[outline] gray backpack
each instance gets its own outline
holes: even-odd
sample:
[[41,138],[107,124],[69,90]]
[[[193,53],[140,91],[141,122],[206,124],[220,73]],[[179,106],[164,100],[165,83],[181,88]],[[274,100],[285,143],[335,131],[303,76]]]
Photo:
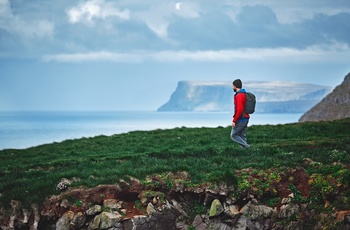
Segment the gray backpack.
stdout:
[[248,114],[251,114],[255,112],[256,100],[256,98],[254,94],[250,92],[246,92],[246,106],[244,112]]

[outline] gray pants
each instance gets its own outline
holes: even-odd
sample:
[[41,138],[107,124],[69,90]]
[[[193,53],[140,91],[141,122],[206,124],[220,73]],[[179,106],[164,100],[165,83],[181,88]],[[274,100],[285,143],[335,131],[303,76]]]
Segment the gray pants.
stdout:
[[232,130],[230,136],[231,139],[239,144],[240,144],[240,146],[244,148],[248,148],[250,147],[247,142],[246,135],[246,131],[249,120],[243,120],[245,121],[240,121],[236,123],[236,127],[232,127]]

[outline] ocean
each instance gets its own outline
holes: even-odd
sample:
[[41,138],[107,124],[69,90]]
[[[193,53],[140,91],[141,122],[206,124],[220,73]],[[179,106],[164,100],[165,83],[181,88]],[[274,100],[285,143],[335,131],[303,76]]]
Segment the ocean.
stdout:
[[[221,126],[226,127],[231,125],[232,117],[232,113],[224,112],[167,112],[145,111],[124,111],[102,112],[19,112],[0,112],[0,150],[7,149],[21,149],[71,139],[75,139],[85,137],[92,137],[100,135],[106,135],[106,136],[140,130],[169,129],[177,127],[216,127]],[[262,125],[269,124],[273,125],[291,123],[297,122],[302,114],[297,113],[295,114],[252,114],[249,125]]]

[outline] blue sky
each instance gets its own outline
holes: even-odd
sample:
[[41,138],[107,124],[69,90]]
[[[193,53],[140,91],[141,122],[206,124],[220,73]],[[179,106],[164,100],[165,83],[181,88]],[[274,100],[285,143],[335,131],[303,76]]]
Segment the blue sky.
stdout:
[[220,1],[202,0],[173,1],[155,0],[140,1],[136,0],[82,0],[78,1],[64,0],[53,1],[41,0],[0,0],[0,110],[155,110],[167,101],[180,80],[204,80],[231,81],[238,77],[245,81],[264,81],[275,80],[303,82],[334,86],[340,84],[350,69],[350,1],[346,0],[291,1],[253,0]]

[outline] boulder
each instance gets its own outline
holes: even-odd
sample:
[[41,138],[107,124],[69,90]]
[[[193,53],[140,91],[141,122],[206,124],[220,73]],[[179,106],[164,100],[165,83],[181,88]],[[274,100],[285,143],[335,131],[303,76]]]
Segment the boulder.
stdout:
[[115,224],[116,223],[120,221],[122,217],[121,215],[113,214],[115,213],[106,212],[102,212],[100,215],[100,222],[99,229],[108,229],[114,226]]
[[118,210],[122,208],[121,204],[117,201],[119,200],[113,199],[107,199],[103,201],[103,206],[109,208],[111,210],[115,210],[119,209]]
[[102,206],[98,205],[95,205],[93,206],[86,211],[86,215],[91,216],[92,216],[98,213],[102,212]]
[[72,230],[73,229],[78,229],[83,226],[86,220],[86,214],[85,216],[82,212],[78,212],[74,217],[70,224]]
[[224,209],[221,203],[218,199],[216,199],[212,202],[209,213],[209,217],[213,217],[218,216],[222,213],[223,213]]
[[194,220],[192,224],[193,227],[197,230],[205,230],[209,228],[210,220],[209,222],[209,217],[206,215],[196,215]]
[[65,213],[64,213],[62,217],[56,222],[56,230],[70,230],[70,226],[72,219],[73,221],[74,216],[74,212],[70,211],[69,211]]

